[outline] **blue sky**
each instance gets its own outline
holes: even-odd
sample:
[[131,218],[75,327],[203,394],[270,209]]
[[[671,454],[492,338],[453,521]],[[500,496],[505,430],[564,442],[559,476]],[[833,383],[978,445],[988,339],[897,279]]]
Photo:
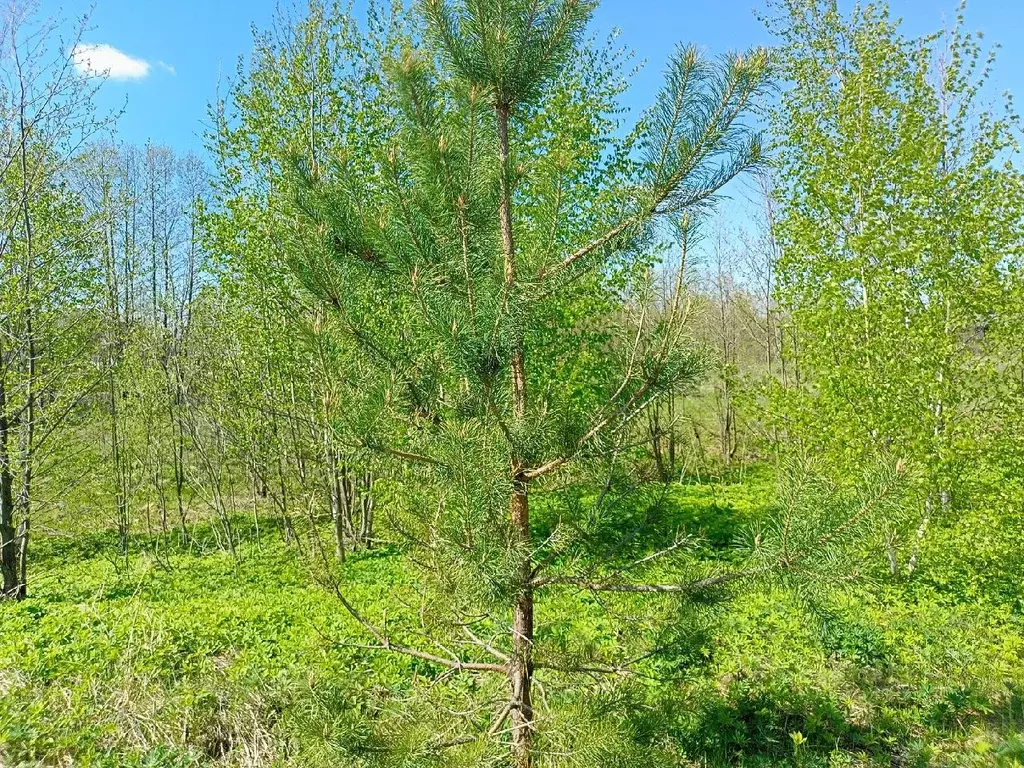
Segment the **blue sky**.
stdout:
[[[107,81],[100,94],[101,106],[113,107],[128,103],[117,132],[123,140],[140,143],[150,140],[181,150],[200,150],[207,105],[215,96],[218,85],[234,76],[238,56],[251,50],[252,24],[264,29],[273,17],[276,0],[97,0],[84,42],[116,49],[95,48],[85,53],[100,61],[119,52],[136,61],[118,60],[136,79]],[[623,45],[632,48],[647,64],[635,80],[628,106],[640,109],[650,101],[660,84],[660,69],[676,42],[695,42],[713,53],[771,42],[755,14],[760,0],[603,0],[595,19],[595,29],[606,32],[619,27]],[[1000,91],[1009,89],[1019,97],[1024,89],[1024,0],[970,0],[967,11],[968,28],[984,31],[987,43],[1002,44],[993,85]],[[894,15],[904,18],[907,33],[918,34],[935,29],[955,14],[957,0],[890,0]],[[88,11],[93,2],[42,0],[42,12],[74,18]]]

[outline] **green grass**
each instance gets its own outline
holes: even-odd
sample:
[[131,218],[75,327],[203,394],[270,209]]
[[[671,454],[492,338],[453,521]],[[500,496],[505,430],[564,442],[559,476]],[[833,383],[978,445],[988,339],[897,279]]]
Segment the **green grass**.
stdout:
[[[29,600],[0,606],[0,766],[351,766],[380,764],[395,756],[402,765],[491,765],[503,752],[481,743],[440,750],[430,741],[446,714],[503,690],[502,683],[457,676],[437,681],[442,671],[415,659],[358,648],[369,640],[267,519],[259,547],[245,530],[237,562],[201,536],[190,552],[140,537],[145,551],[121,561],[114,533],[36,539]],[[912,584],[864,585],[822,606],[768,584],[739,594],[730,602],[667,615],[680,639],[669,651],[642,664],[635,677],[589,680],[542,674],[545,765],[899,765],[1013,766],[1024,760],[1024,634],[1016,596],[980,605],[974,594],[945,590],[937,568]],[[754,473],[737,482],[679,484],[660,494],[655,530],[635,546],[648,549],[678,531],[704,535],[704,558],[731,558],[730,542],[745,522],[760,515],[772,496],[771,475]],[[395,549],[352,556],[341,572],[346,591],[378,621],[406,628],[416,623],[416,608],[405,598],[414,572]],[[615,624],[589,594],[561,592],[545,598],[538,608],[545,640],[612,652],[620,641]],[[650,516],[650,505],[638,505],[624,528]],[[489,710],[474,721],[485,727]]]

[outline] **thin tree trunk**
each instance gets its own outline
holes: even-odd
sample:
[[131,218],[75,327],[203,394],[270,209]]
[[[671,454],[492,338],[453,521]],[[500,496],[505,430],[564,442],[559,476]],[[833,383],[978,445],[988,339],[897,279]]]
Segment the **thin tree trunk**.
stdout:
[[254,466],[252,473],[252,503],[253,517],[257,548],[262,550],[261,533],[259,519],[258,499],[259,483],[259,475]]
[[27,595],[27,567],[29,536],[29,519],[26,515],[20,522],[17,533],[17,566],[18,580],[14,594],[16,600],[23,600]]
[[[512,459],[512,494],[510,502],[511,542],[520,558],[516,576],[517,588],[513,610],[512,633],[512,652],[508,668],[511,697],[512,738],[511,755],[514,768],[532,768],[534,730],[532,700],[534,613],[532,582],[532,545],[530,528],[528,482],[521,457],[514,455]],[[504,259],[506,309],[516,285],[515,252],[512,223],[509,142],[509,107],[499,103],[496,108],[501,179],[501,189],[499,215]],[[513,417],[522,425],[526,415],[526,376],[524,341],[520,333],[514,341],[511,369]]]
[[339,488],[335,485],[332,495],[332,516],[335,540],[335,554],[339,562],[344,563],[346,558],[345,541],[345,530],[343,513],[340,507]]
[[670,477],[675,477],[676,473],[676,463],[677,444],[675,418],[675,392],[674,390],[669,393],[668,406],[668,418],[669,422],[668,433],[668,466]]
[[176,502],[180,527],[180,539],[182,546],[187,545],[189,538],[187,526],[187,516],[184,504],[183,493],[185,480],[184,469],[184,431],[180,417],[180,400],[176,411],[175,424],[174,428],[176,443],[174,450],[174,469]]
[[113,365],[111,364],[109,380],[109,393],[111,405],[110,413],[111,447],[111,459],[114,472],[116,519],[120,542],[120,548],[123,555],[127,556],[130,524],[130,514],[127,495],[127,478],[124,469],[124,460],[121,454],[121,432],[119,424],[119,417],[118,396]]
[[342,465],[340,469],[340,497],[342,504],[343,521],[345,532],[349,539],[356,541],[356,531],[354,518],[355,510],[360,506],[360,490],[357,479],[353,477],[347,466]]
[[912,574],[916,571],[918,563],[920,548],[933,512],[933,496],[930,492],[925,499],[925,510],[915,535],[915,540],[912,552],[907,564],[907,570],[908,574]]
[[328,487],[335,542],[335,554],[339,562],[345,562],[346,518],[348,514],[348,507],[344,485],[344,480],[339,471],[337,458],[329,443],[329,439],[325,430],[325,451],[328,464]]
[[185,406],[185,387],[181,367],[180,350],[174,361],[173,380],[174,394],[170,408],[171,412],[172,439],[174,440],[173,452],[173,466],[177,512],[181,529],[180,538],[182,546],[189,544],[189,535],[187,525],[187,511],[185,506],[184,491],[186,482],[185,469],[185,448],[186,426],[183,413]]
[[364,486],[361,501],[361,512],[359,536],[359,540],[364,547],[368,549],[372,547],[373,533],[373,519],[374,511],[373,484],[373,474],[368,471],[364,473]]
[[652,453],[658,479],[664,481],[668,477],[663,453],[662,442],[662,436],[660,420],[660,404],[656,402],[652,406],[649,412],[648,419],[648,430],[651,443]]
[[[18,585],[18,568],[14,522],[13,480],[9,452],[9,439],[10,423],[6,413],[7,405],[5,382],[0,377],[0,575],[2,575],[2,593],[0,597],[15,597]],[[2,350],[0,350],[0,364],[2,364]]]
[[[31,512],[31,500],[34,460],[34,441],[36,414],[37,345],[34,330],[34,306],[33,287],[34,265],[34,228],[29,204],[28,153],[28,127],[26,121],[26,110],[27,106],[25,84],[20,61],[15,48],[21,95],[19,113],[20,159],[22,178],[22,214],[25,238],[25,338],[27,353],[27,377],[25,385],[25,406],[20,435],[22,466],[22,486],[17,500],[21,510],[21,524],[24,528],[27,543],[28,522]],[[19,599],[25,596],[27,586],[25,580],[27,548],[24,542],[19,547],[19,566],[20,580],[15,594]]]

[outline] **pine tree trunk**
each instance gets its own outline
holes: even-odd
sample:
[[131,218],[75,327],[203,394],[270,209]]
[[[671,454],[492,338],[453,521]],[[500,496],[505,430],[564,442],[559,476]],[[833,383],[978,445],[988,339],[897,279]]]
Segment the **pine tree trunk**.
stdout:
[[524,554],[518,571],[519,589],[514,606],[512,632],[512,652],[509,665],[509,675],[513,706],[510,713],[512,722],[512,757],[514,768],[531,768],[533,731],[532,684],[533,667],[532,656],[534,631],[532,579],[532,565],[530,560],[529,501],[525,483],[520,480],[511,500],[511,513],[513,529]]
[[[533,668],[532,653],[534,636],[532,579],[533,569],[531,559],[532,545],[529,521],[528,479],[524,475],[523,459],[512,451],[512,493],[510,508],[512,544],[521,557],[517,573],[517,592],[513,609],[512,634],[512,653],[508,669],[510,683],[512,734],[511,757],[514,768],[532,768],[533,738],[532,680]],[[499,103],[496,107],[499,159],[501,166],[501,191],[499,213],[504,261],[505,301],[513,294],[516,286],[515,251],[512,223],[509,140],[509,106]],[[517,423],[522,424],[526,415],[526,374],[524,341],[520,330],[514,342],[511,366],[513,415]]]

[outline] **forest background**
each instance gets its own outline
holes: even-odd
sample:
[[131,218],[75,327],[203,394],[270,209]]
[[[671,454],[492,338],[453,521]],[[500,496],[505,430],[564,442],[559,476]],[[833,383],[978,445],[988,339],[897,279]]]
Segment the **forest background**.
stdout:
[[354,10],[323,1],[279,12],[210,99],[201,154],[122,142],[104,90],[115,75],[88,24],[46,19],[31,2],[5,6],[0,24],[0,575],[0,765],[50,765],[1021,765],[1024,761],[1024,668],[1021,415],[1024,411],[1024,182],[1014,101],[991,86],[999,68],[962,6],[936,34],[910,36],[882,3],[845,9],[828,0],[775,0],[757,11],[771,46],[718,56],[681,44],[669,56],[647,110],[626,109],[638,57],[596,26],[589,0],[431,0]]

